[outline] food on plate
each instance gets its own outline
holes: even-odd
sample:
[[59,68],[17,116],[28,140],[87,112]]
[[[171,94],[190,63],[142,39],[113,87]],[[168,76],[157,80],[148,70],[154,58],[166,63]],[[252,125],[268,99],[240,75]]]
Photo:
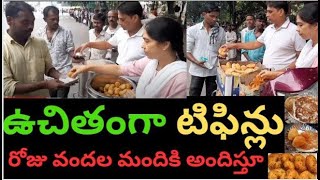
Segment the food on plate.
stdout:
[[297,125],[293,125],[293,127],[288,131],[287,135],[288,143],[290,143],[292,146],[300,151],[305,150],[314,150],[318,148],[318,134],[316,131],[303,129],[309,127],[306,125],[300,126],[302,129],[297,129],[299,126]]
[[303,149],[309,149],[316,148],[317,150],[318,146],[318,134],[317,132],[305,131],[300,134],[306,139],[306,145],[301,148]]
[[316,174],[317,172],[317,161],[315,157],[311,155],[307,155],[306,158],[306,166],[309,172],[310,171],[312,173]]
[[306,170],[304,171],[301,173],[300,172],[299,179],[315,179],[315,175],[310,172]]
[[293,104],[297,97],[298,96],[290,96],[292,97],[288,97],[285,101],[285,109],[292,114],[294,113],[292,113],[293,111]]
[[298,120],[304,123],[318,123],[318,100],[316,97],[310,96],[291,96],[293,97],[288,97],[285,102],[285,108],[292,117],[293,115],[293,118]]
[[289,140],[293,140],[295,137],[299,135],[299,133],[297,129],[295,128],[293,128],[289,130],[288,134],[288,138]]
[[299,135],[295,137],[292,142],[293,147],[300,148],[300,147],[304,147],[306,144],[306,139],[301,135]]
[[299,154],[283,153],[272,153],[268,155],[268,165],[269,169],[268,176],[269,179],[296,179],[298,178],[303,179],[316,178],[317,168],[317,160],[315,155],[313,154],[305,154],[297,153]]
[[295,111],[294,113],[295,117],[301,121],[308,123],[314,123],[318,121],[318,101],[315,97],[309,96],[303,96],[299,98],[294,102]]

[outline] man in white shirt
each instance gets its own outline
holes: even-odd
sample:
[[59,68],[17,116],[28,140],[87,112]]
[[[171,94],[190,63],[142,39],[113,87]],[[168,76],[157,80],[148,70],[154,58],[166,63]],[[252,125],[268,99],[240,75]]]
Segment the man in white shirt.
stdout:
[[275,70],[290,68],[289,65],[296,60],[305,44],[306,44],[305,40],[300,36],[296,30],[296,25],[290,22],[287,16],[289,6],[287,1],[271,1],[267,3],[267,12],[266,16],[273,24],[269,25],[265,30],[261,36],[256,41],[247,43],[241,43],[227,44],[223,46],[229,49],[237,48],[238,49],[245,49],[250,50],[259,48],[264,45],[266,46],[265,53],[263,59],[263,65],[267,68]]
[[224,29],[218,25],[217,20],[220,14],[220,10],[218,7],[211,4],[208,4],[203,10],[202,15],[205,20],[187,29],[187,59],[191,62],[189,72],[191,75],[191,82],[190,87],[189,96],[200,96],[205,81],[206,87],[206,96],[211,96],[213,91],[217,89],[216,81],[218,57],[218,50],[226,41],[226,37]]
[[[118,23],[118,14],[116,10],[110,10],[107,14],[108,25],[105,25],[103,29],[106,31],[106,40],[108,40],[121,28],[119,24]],[[118,52],[116,47],[111,48],[113,49],[109,49],[107,50],[106,59],[110,60],[114,62],[116,62],[116,60],[118,56]]]
[[[106,16],[105,15],[101,13],[98,13],[93,16],[93,29],[90,29],[89,32],[89,42],[94,42],[105,41],[107,36],[106,33],[103,29],[104,24],[106,19]],[[90,52],[89,57],[90,60],[96,60],[105,59],[106,53],[107,55],[107,50],[102,50],[91,48],[89,52]]]
[[[254,15],[248,14],[246,17],[246,22],[245,20],[246,25],[246,29],[245,27],[241,32],[241,43],[242,43],[246,42],[244,41],[245,37],[245,34],[250,31],[253,31],[255,27],[255,23],[254,22],[255,20]],[[241,55],[241,61],[248,61],[246,57],[242,54]]]
[[77,48],[75,52],[81,52],[87,48],[93,48],[105,50],[106,49],[110,49],[114,47],[118,48],[119,55],[116,62],[121,65],[121,64],[125,64],[131,61],[140,59],[146,56],[142,47],[143,41],[143,26],[141,22],[142,15],[143,11],[141,4],[137,1],[129,1],[127,2],[122,2],[118,7],[118,12],[119,24],[122,28],[117,31],[112,38],[107,41],[95,42],[88,42]]

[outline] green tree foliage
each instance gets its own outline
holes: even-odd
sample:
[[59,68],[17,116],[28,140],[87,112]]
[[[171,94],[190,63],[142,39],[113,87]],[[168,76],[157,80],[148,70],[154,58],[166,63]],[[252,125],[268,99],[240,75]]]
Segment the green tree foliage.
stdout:
[[[245,20],[247,14],[251,14],[255,15],[259,13],[266,13],[267,6],[266,5],[266,1],[192,1],[188,1],[187,18],[187,22],[192,24],[200,22],[202,20],[201,13],[203,7],[207,4],[212,3],[219,6],[221,10],[220,15],[219,22],[222,24],[228,23],[229,24],[233,24],[237,27],[242,26]],[[289,16],[293,23],[297,12],[303,7],[303,4],[308,2],[300,1],[288,1],[290,4],[290,8],[291,10]]]

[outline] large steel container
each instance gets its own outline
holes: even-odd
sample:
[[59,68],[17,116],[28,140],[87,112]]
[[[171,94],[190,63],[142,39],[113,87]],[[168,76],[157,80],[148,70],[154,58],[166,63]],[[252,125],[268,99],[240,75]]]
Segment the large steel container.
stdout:
[[[95,73],[93,72],[85,72],[80,74],[79,75],[79,88],[78,93],[79,97],[84,97],[84,98],[88,97],[88,95],[86,85],[88,81]],[[87,60],[82,63],[86,65],[89,64],[97,64],[101,65],[108,64],[114,64],[116,63],[109,60],[102,59],[100,60]]]
[[86,85],[87,93],[89,98],[115,98],[117,97],[107,96],[103,93],[99,91],[99,87],[103,87],[108,83],[114,83],[117,81],[121,83],[130,83],[133,88],[134,92],[136,88],[136,83],[133,82],[135,81],[130,80],[129,77],[121,76],[120,77],[109,75],[100,74],[96,74],[90,78],[89,79]]

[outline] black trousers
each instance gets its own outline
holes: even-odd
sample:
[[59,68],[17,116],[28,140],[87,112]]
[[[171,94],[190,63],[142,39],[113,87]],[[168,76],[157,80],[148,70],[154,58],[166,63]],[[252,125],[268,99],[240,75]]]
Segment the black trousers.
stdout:
[[206,96],[212,96],[212,92],[216,90],[217,88],[216,80],[216,76],[201,77],[195,76],[191,76],[191,81],[189,93],[189,96],[200,96],[205,81],[206,89]]
[[70,89],[70,87],[66,87],[64,88],[53,90],[49,90],[50,96],[56,98],[68,98],[68,94]]

